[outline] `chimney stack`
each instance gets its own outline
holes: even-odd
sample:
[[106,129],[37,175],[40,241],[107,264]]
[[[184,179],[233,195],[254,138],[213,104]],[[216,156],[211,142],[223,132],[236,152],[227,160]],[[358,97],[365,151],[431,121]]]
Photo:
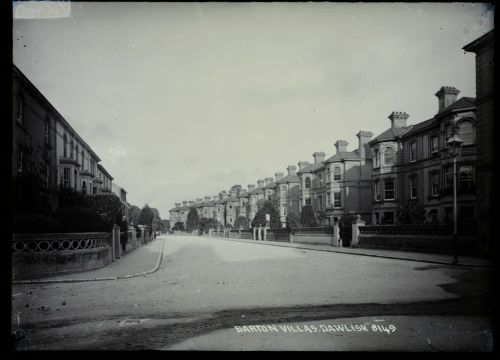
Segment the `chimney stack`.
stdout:
[[347,152],[347,150],[348,142],[344,140],[336,140],[338,141],[334,144],[336,148],[336,153],[338,154],[341,152]]
[[275,181],[277,181],[284,176],[284,173],[282,172],[276,172],[275,175]]
[[211,200],[211,197],[209,196],[205,196],[204,198],[206,202],[207,202]]
[[195,200],[197,201],[195,202],[199,203],[203,201],[203,199],[199,198]]
[[293,165],[291,165],[287,167],[288,174],[289,176],[294,175],[295,175],[295,173],[297,169],[297,167]]
[[188,202],[186,201],[184,201],[182,202],[183,206],[187,206]]
[[265,184],[266,186],[273,182],[273,178],[271,177],[267,177],[263,180],[265,180]]
[[219,195],[215,195],[214,197],[213,195],[213,200],[215,200],[216,201],[220,199],[220,196]]
[[259,179],[257,182],[259,188],[263,187],[265,183],[266,182],[262,179]]
[[358,150],[359,154],[362,159],[366,158],[366,154],[370,155],[369,157],[371,157],[371,153],[368,143],[373,135],[373,133],[369,131],[359,131],[357,135],[355,135],[359,138],[358,145]]
[[397,111],[393,111],[388,117],[391,121],[391,128],[402,128],[407,126],[407,120],[409,117],[408,113]]
[[181,203],[175,203],[175,207],[180,207],[181,205]]
[[457,96],[460,92],[459,90],[453,87],[447,86],[442,86],[439,91],[434,95],[438,97],[438,112],[441,112],[457,100]]
[[309,162],[307,161],[300,161],[298,164],[299,168],[299,172],[301,170],[308,165],[309,165]]
[[315,152],[313,155],[315,164],[319,164],[319,163],[323,162],[326,155],[324,152]]
[[188,204],[190,207],[194,205],[194,201],[189,201]]
[[250,184],[246,186],[248,186],[248,192],[249,192],[255,189],[256,186],[254,184]]

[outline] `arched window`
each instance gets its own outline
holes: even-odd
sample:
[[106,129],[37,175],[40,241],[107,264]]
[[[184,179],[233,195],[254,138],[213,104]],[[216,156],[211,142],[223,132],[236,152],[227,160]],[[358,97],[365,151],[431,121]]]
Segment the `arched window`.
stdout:
[[341,180],[341,172],[340,167],[336,166],[334,169],[334,180],[336,181]]
[[459,137],[463,140],[463,145],[473,144],[475,141],[475,132],[474,127],[471,121],[462,121],[459,126],[458,133]]
[[384,152],[384,164],[386,165],[390,165],[394,164],[395,160],[395,153],[393,148],[391,147],[387,147]]
[[305,180],[305,188],[309,189],[311,186],[311,179],[308,177],[306,177]]

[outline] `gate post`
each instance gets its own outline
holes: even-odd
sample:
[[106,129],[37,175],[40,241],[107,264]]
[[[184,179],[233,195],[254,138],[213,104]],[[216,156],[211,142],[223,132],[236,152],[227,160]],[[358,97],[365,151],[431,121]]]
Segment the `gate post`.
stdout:
[[340,239],[339,229],[338,218],[334,218],[333,229],[332,246],[339,247],[340,245],[339,237]]
[[120,228],[119,226],[115,224],[113,227],[114,242],[115,250],[115,256],[117,259],[121,258],[121,242],[120,240],[121,236],[120,232]]
[[357,219],[353,222],[352,227],[352,234],[351,247],[357,247],[358,243],[359,229],[360,226],[364,226],[365,225],[365,221],[361,220],[361,216],[359,215],[357,215]]

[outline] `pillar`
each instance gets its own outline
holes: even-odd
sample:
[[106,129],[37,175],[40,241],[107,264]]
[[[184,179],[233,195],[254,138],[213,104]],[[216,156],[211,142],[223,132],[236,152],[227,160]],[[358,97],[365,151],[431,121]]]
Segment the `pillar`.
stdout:
[[357,215],[357,219],[353,222],[352,227],[352,234],[351,247],[356,247],[358,246],[359,228],[360,226],[364,226],[365,225],[365,221],[361,220],[361,216],[359,215]]

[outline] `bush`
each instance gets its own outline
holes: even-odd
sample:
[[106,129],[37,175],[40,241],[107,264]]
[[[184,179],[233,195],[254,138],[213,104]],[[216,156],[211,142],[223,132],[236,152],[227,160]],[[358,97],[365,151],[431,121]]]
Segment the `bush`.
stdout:
[[40,214],[29,213],[27,214],[13,214],[13,233],[55,233],[60,231],[60,225],[58,219],[52,215]]
[[234,226],[235,229],[248,229],[249,227],[249,222],[247,218],[242,216],[241,216],[236,219]]
[[107,222],[102,219],[102,218],[94,209],[86,207],[72,206],[73,207],[62,208],[57,211],[57,219],[59,220],[61,232],[110,232],[112,229]]
[[271,201],[267,200],[263,204],[262,208],[257,212],[252,222],[252,227],[259,227],[260,225],[265,226],[267,225],[266,218],[266,214],[270,214],[270,228],[281,228],[280,216],[278,212],[274,207]]
[[316,220],[313,209],[311,205],[307,205],[303,206],[300,219],[300,223],[301,223],[303,227],[314,227],[318,226],[317,220]]
[[286,220],[286,225],[288,229],[291,229],[300,228],[301,225],[299,220],[297,216],[294,212],[292,212],[288,214]]

